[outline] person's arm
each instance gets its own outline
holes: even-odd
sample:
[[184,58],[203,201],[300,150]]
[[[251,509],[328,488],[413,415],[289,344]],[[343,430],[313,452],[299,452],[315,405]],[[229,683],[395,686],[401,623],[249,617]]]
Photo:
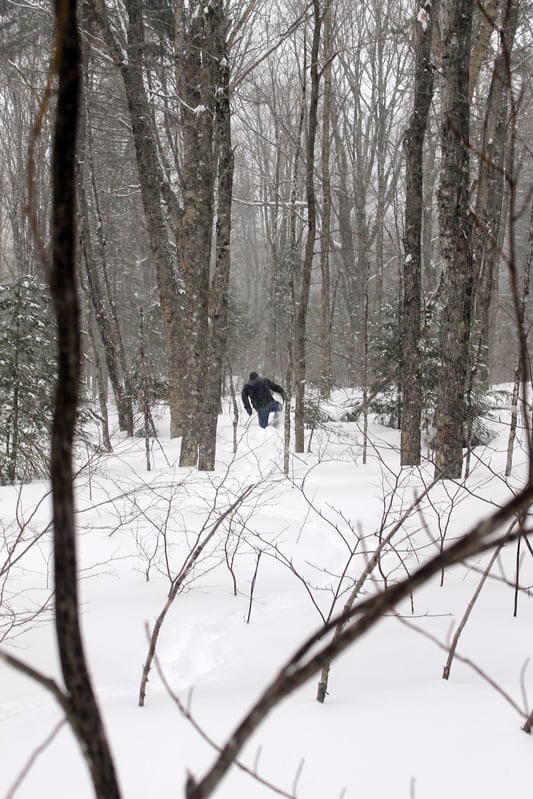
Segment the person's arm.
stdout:
[[285,400],[285,396],[284,389],[279,385],[271,381],[269,381],[271,390],[279,394],[282,398],[284,402]]
[[250,417],[252,415],[252,411],[249,400],[247,387],[245,386],[244,386],[241,393],[241,398],[245,408],[245,409]]

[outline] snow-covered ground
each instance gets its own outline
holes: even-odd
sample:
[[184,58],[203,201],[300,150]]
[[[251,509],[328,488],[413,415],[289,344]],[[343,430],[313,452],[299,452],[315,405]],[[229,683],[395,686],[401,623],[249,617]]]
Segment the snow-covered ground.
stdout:
[[[218,526],[164,621],[157,648],[158,662],[170,689],[189,708],[196,724],[216,745],[222,745],[265,686],[305,638],[342,605],[376,545],[433,477],[431,467],[399,469],[398,432],[371,424],[366,464],[358,425],[339,421],[313,431],[310,453],[291,456],[290,478],[283,475],[282,429],[260,430],[255,417],[240,417],[237,453],[233,453],[230,415],[220,417],[217,470],[209,475],[178,467],[179,442],[168,438],[168,416],[160,413],[158,441],[152,441],[152,470],[147,470],[143,439],[113,435],[114,454],[79,458],[81,470],[76,483],[82,625],[89,666],[105,722],[125,799],[183,797],[187,772],[201,778],[216,754],[181,711],[153,667],[143,708],[138,706],[140,681],[148,647],[147,632],[164,606],[172,582],[194,546],[209,535],[221,514],[252,484],[251,494]],[[526,796],[533,790],[533,739],[520,729],[533,704],[533,599],[533,555],[522,546],[517,617],[513,616],[517,546],[504,548],[461,636],[449,681],[442,680],[445,650],[477,586],[488,555],[438,576],[333,663],[325,705],[315,701],[318,675],[278,706],[266,719],[242,754],[242,762],[276,787],[301,799],[427,799]],[[84,799],[93,795],[86,765],[66,724],[48,741],[61,719],[60,708],[41,686],[0,662],[0,796],[27,799]],[[10,545],[14,562],[2,586],[1,633],[13,622],[2,648],[61,683],[51,613],[28,617],[49,600],[52,586],[47,484],[35,483],[21,488],[0,488],[0,514],[4,537],[1,566]],[[396,533],[392,549],[362,588],[362,597],[405,575],[445,543],[464,532],[521,484],[526,456],[517,446],[511,482],[503,477],[507,445],[506,412],[493,422],[497,435],[488,447],[475,450],[467,485],[440,482]],[[235,767],[215,792],[217,799],[262,799],[276,794]]]

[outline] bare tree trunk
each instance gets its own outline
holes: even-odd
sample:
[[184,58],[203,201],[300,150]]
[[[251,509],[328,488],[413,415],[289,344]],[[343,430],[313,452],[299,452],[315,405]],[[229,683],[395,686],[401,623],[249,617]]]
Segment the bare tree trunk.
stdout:
[[99,274],[94,261],[89,228],[87,223],[88,215],[88,208],[83,183],[83,177],[79,179],[80,207],[80,233],[79,237],[81,252],[81,263],[80,268],[84,269],[87,280],[87,293],[93,308],[96,322],[103,348],[107,370],[117,408],[120,429],[126,431],[129,436],[133,436],[133,412],[131,392],[127,391],[122,375],[117,349],[117,344],[104,300]]
[[341,261],[341,285],[345,303],[348,320],[347,353],[349,368],[347,377],[350,384],[356,385],[360,380],[358,355],[361,349],[360,338],[364,308],[364,286],[355,271],[356,259],[351,218],[353,204],[352,195],[348,188],[348,160],[338,126],[338,120],[334,103],[333,112],[332,127],[335,138],[337,158],[337,169],[339,177],[339,185],[337,191],[337,206],[339,234],[341,245],[340,255]]
[[[79,169],[80,221],[82,228],[81,238],[84,244],[84,262],[87,273],[89,293],[94,307],[96,324],[101,338],[109,376],[113,390],[117,409],[120,429],[126,431],[129,436],[134,435],[133,401],[130,371],[126,358],[121,325],[108,274],[105,236],[98,189],[97,189],[93,156],[93,128],[87,96],[88,64],[88,49],[87,44],[84,49],[82,65],[82,85],[80,111],[80,124],[78,154]],[[95,228],[96,248],[93,248],[88,220],[88,213],[91,197],[93,210],[96,221]],[[89,29],[89,23],[84,20],[83,29]],[[96,249],[97,258],[93,258]]]
[[310,67],[311,81],[306,148],[306,195],[308,216],[306,243],[299,300],[295,322],[295,452],[303,452],[305,447],[304,434],[304,412],[306,369],[306,333],[307,317],[316,231],[316,203],[314,181],[315,147],[318,119],[318,105],[320,76],[318,65],[321,25],[320,0],[313,0],[313,30]]
[[143,418],[146,464],[147,472],[151,471],[151,452],[150,441],[151,437],[156,435],[156,430],[150,406],[149,395],[149,375],[146,357],[144,327],[144,313],[142,308],[140,309],[139,330],[139,351],[140,373],[140,402]]
[[509,90],[506,66],[512,52],[518,17],[518,3],[511,3],[502,25],[500,50],[495,59],[485,114],[476,199],[473,253],[476,272],[476,319],[478,323],[478,370],[482,382],[489,382],[489,359],[491,310],[496,272],[499,261],[499,243],[504,210],[505,163],[507,134]]
[[[177,90],[179,104],[181,153],[178,168],[181,189],[179,202],[160,165],[156,134],[144,85],[142,53],[144,41],[142,0],[128,0],[128,59],[123,58],[118,41],[106,16],[102,14],[104,32],[123,75],[134,135],[145,215],[156,265],[169,362],[169,398],[171,406],[171,436],[182,435],[180,465],[213,469],[220,395],[221,353],[226,338],[227,286],[229,263],[229,215],[223,208],[229,189],[220,182],[220,250],[216,257],[213,291],[210,300],[210,272],[213,240],[216,167],[215,118],[224,104],[229,119],[228,87],[218,82],[224,79],[226,18],[222,0],[193,0],[187,4],[180,0],[176,3],[174,40]],[[177,265],[185,296],[181,304],[173,250],[169,242],[170,229],[175,233],[177,244]],[[221,155],[221,168],[227,177],[233,171],[231,151]],[[217,329],[210,343],[209,313],[217,321]]]
[[209,337],[208,344],[206,406],[204,429],[199,445],[199,470],[213,470],[215,465],[217,421],[220,408],[222,384],[222,365],[225,359],[228,325],[228,299],[231,258],[230,250],[234,160],[231,136],[230,96],[230,78],[229,59],[226,50],[224,15],[222,3],[213,5],[213,14],[217,15],[214,25],[215,57],[218,71],[215,116],[215,136],[218,165],[215,268],[209,292]]
[[56,0],[56,59],[59,75],[56,118],[53,146],[53,251],[51,272],[49,278],[51,294],[57,318],[58,350],[58,377],[51,449],[51,474],[53,501],[55,602],[55,618],[58,646],[69,711],[69,720],[88,764],[97,797],[111,799],[120,795],[112,758],[88,672],[80,631],[78,609],[72,456],[80,373],[79,311],[75,276],[75,153],[80,83],[80,46],[76,14],[77,0]]
[[443,48],[441,87],[442,101],[442,158],[439,202],[440,244],[444,275],[444,303],[440,323],[440,353],[441,361],[436,406],[435,473],[437,477],[455,479],[461,477],[464,428],[466,376],[468,365],[473,279],[471,243],[471,221],[469,215],[469,128],[470,110],[468,96],[469,64],[473,5],[472,0],[441,0],[441,28]]
[[178,230],[178,262],[180,274],[185,284],[185,326],[184,417],[185,421],[180,456],[180,466],[198,466],[200,441],[202,437],[206,418],[205,409],[208,327],[209,274],[211,254],[213,219],[213,199],[215,180],[215,168],[213,156],[215,81],[216,66],[212,57],[214,19],[219,0],[212,5],[204,0],[195,0],[187,6],[180,0],[176,5],[176,33],[175,38],[177,86],[181,103],[181,117],[183,152],[182,187],[183,210]]
[[305,120],[306,109],[304,92],[302,99],[296,138],[296,144],[292,168],[289,228],[289,263],[288,288],[286,296],[287,331],[287,349],[285,391],[284,440],[284,474],[289,475],[290,459],[291,421],[291,411],[295,373],[294,364],[295,343],[294,338],[296,305],[295,296],[295,282],[297,251],[297,236],[296,229],[297,211],[296,207],[299,167],[302,151],[302,138]]
[[388,32],[384,25],[388,25],[387,14],[381,0],[377,0],[374,5],[375,22],[376,26],[374,90],[376,94],[375,122],[376,126],[376,159],[377,185],[375,235],[375,267],[374,290],[374,309],[372,315],[375,330],[380,331],[382,316],[384,276],[384,236],[387,186],[386,171],[388,166],[390,143],[387,139],[387,118],[390,112],[387,108],[387,94],[388,88],[384,72],[384,45]]
[[369,298],[368,285],[369,281],[367,276],[365,283],[364,310],[363,311],[363,344],[362,375],[363,429],[363,441],[362,458],[363,464],[367,464],[368,440],[368,416],[369,410],[368,406],[369,394]]
[[434,188],[436,181],[435,176],[436,170],[435,166],[438,143],[438,136],[433,129],[432,120],[428,120],[428,125],[426,129],[424,153],[423,174],[422,247],[421,251],[422,265],[423,290],[431,296],[436,291],[439,283],[439,273],[435,261],[435,245],[433,233],[435,225],[433,201]]
[[112,447],[109,428],[109,420],[107,402],[106,384],[102,362],[94,328],[93,311],[92,304],[89,296],[86,287],[82,285],[82,290],[86,309],[84,317],[85,319],[86,333],[92,353],[94,361],[93,367],[97,386],[97,392],[101,421],[103,445],[107,452],[112,452]]
[[[128,436],[133,436],[134,430],[131,384],[126,363],[121,329],[111,293],[107,272],[103,226],[98,195],[96,187],[92,154],[92,134],[83,75],[87,67],[85,57],[82,66],[82,78],[80,98],[80,123],[78,137],[78,163],[77,176],[78,188],[79,238],[81,253],[80,268],[84,269],[87,278],[86,289],[94,310],[94,317],[102,344],[108,373],[117,409],[120,429],[126,431]],[[89,185],[92,195],[96,220],[97,258],[95,258],[89,223],[89,200],[86,189],[86,181]],[[100,272],[104,278],[103,287],[100,278]]]
[[323,397],[329,398],[333,383],[332,366],[331,319],[330,257],[332,243],[331,236],[331,186],[330,163],[332,70],[332,11],[331,2],[327,1],[324,13],[324,37],[323,48],[325,65],[324,70],[324,78],[322,124],[322,187],[323,199],[321,247],[320,254],[321,280],[320,350],[321,358],[321,393]]
[[[511,408],[511,417],[506,461],[505,476],[510,476],[512,468],[513,451],[518,420],[520,389],[521,383],[526,390],[524,359],[522,349],[516,366]],[[531,206],[528,236],[528,249],[524,269],[521,301],[517,321],[519,326],[523,331],[526,310],[529,299],[530,272],[533,261],[533,205]],[[527,403],[523,397],[523,410],[527,409]],[[523,426],[528,429],[527,422]]]
[[[485,0],[482,6],[479,6],[480,12],[480,24],[479,31],[473,44],[469,62],[469,77],[468,96],[471,101],[477,82],[481,68],[486,58],[488,49],[494,32],[499,7],[502,3],[502,0]],[[512,5],[517,5],[514,1]]]
[[[266,236],[269,246],[269,255],[271,262],[271,272],[269,284],[269,313],[264,325],[264,356],[263,367],[266,373],[277,373],[282,335],[284,304],[280,301],[284,296],[285,276],[284,272],[286,255],[285,248],[286,224],[281,205],[283,196],[282,165],[284,158],[284,146],[281,140],[280,121],[277,110],[276,89],[273,85],[271,100],[274,106],[273,120],[274,152],[275,165],[271,176],[269,148],[265,144],[261,148],[262,170],[265,176],[269,176],[274,183],[272,196],[263,180],[261,187],[262,199],[264,203],[263,214]],[[257,124],[259,130],[261,123],[258,105],[257,110]]]
[[428,6],[419,11],[419,16],[415,23],[415,80],[413,109],[409,126],[405,136],[406,170],[406,193],[403,278],[403,298],[401,318],[401,339],[402,355],[401,366],[402,404],[401,427],[401,466],[420,465],[420,435],[422,404],[422,391],[420,338],[421,332],[421,255],[423,203],[423,156],[425,132],[433,93],[433,67],[431,63],[432,21],[434,10]]
[[141,194],[146,224],[155,265],[163,320],[168,369],[170,411],[171,415],[171,437],[177,437],[183,433],[183,322],[175,253],[169,238],[170,229],[165,216],[165,205],[172,224],[176,226],[179,214],[177,202],[160,168],[150,109],[144,85],[142,64],[144,41],[141,0],[127,0],[129,22],[128,27],[127,59],[107,17],[104,4],[99,7],[101,27],[116,64],[120,69],[124,84],[134,139]]

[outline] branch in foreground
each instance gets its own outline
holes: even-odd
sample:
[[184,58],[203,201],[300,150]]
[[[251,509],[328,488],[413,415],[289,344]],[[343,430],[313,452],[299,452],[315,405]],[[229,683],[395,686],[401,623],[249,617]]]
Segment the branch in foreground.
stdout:
[[528,718],[522,728],[523,730],[529,734],[530,734],[532,729],[533,729],[533,708]]
[[196,545],[187,557],[179,573],[174,579],[166,601],[156,620],[155,626],[150,638],[149,648],[143,669],[139,693],[139,706],[144,707],[148,680],[152,666],[160,631],[167,614],[184,582],[208,544],[226,518],[232,514],[255,488],[254,483],[243,490],[236,500],[217,518],[203,541]]
[[[337,656],[374,626],[383,616],[416,589],[424,584],[442,569],[499,546],[504,539],[508,542],[530,532],[519,528],[510,536],[508,531],[498,535],[499,528],[508,520],[520,514],[524,514],[533,502],[533,483],[529,482],[518,494],[447,549],[437,555],[403,581],[360,603],[332,620],[308,639],[285,665],[235,730],[224,746],[212,767],[202,780],[197,782],[190,776],[186,786],[186,799],[207,799],[214,791],[238,756],[243,747],[261,723],[275,706],[303,684],[327,662]],[[321,640],[339,625],[345,625],[342,633],[325,644]]]
[[47,677],[19,659],[5,652],[0,650],[0,659],[16,670],[29,677],[38,683],[52,694],[68,717],[70,712],[70,708],[67,697],[63,693],[55,681],[51,678]]
[[41,744],[33,751],[19,775],[7,793],[4,799],[14,799],[15,795],[40,755],[51,745],[55,738],[66,723],[66,718],[63,717],[54,727]]
[[51,441],[50,465],[54,534],[55,625],[59,655],[69,709],[68,719],[89,769],[95,793],[99,799],[118,799],[120,792],[110,748],[92,685],[85,656],[79,621],[75,521],[73,483],[73,453],[80,374],[80,331],[76,276],[76,144],[81,66],[81,52],[76,0],[55,0],[56,31],[55,52],[57,75],[57,99],[52,152],[52,262],[49,278],[50,293],[57,321],[57,379]]

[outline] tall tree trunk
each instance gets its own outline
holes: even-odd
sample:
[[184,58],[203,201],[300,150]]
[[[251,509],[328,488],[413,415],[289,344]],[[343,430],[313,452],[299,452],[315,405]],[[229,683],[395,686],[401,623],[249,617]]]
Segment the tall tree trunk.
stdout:
[[[208,331],[210,272],[213,232],[216,165],[214,132],[217,101],[221,98],[217,81],[221,75],[219,32],[224,31],[225,15],[222,0],[193,0],[189,3],[178,0],[175,7],[175,59],[180,119],[181,155],[180,171],[181,189],[179,203],[160,165],[156,134],[144,86],[142,54],[144,43],[142,0],[126,0],[128,15],[128,59],[123,58],[119,45],[105,14],[101,15],[107,40],[123,75],[134,135],[146,219],[156,266],[169,358],[169,373],[171,413],[171,435],[182,435],[180,465],[212,468],[220,394],[219,388],[212,394],[209,372],[210,349]],[[183,304],[179,305],[180,287],[174,268],[174,254],[167,235],[172,228],[175,234],[177,245],[177,264],[184,295]],[[228,271],[229,249],[226,258],[217,260],[216,271]],[[226,292],[223,279],[215,282],[217,291]],[[220,336],[227,324],[223,320],[215,337]],[[225,331],[215,348],[220,347]]]
[[129,436],[133,436],[133,412],[131,395],[126,392],[119,363],[116,344],[105,305],[98,271],[94,262],[87,219],[88,212],[85,194],[80,180],[79,184],[80,204],[80,229],[79,233],[80,255],[80,269],[84,270],[87,281],[87,293],[94,311],[96,323],[103,348],[107,372],[117,408],[120,429],[126,431]]
[[[99,406],[103,445],[106,451],[112,453],[112,447],[109,426],[109,419],[107,403],[106,381],[99,346],[96,335],[93,314],[93,306],[86,287],[82,285],[81,289],[83,293],[85,310],[84,319],[83,323],[86,328],[86,333],[93,359],[93,371]],[[79,282],[83,284],[81,277]]]
[[[83,254],[82,261],[87,272],[88,288],[95,313],[95,318],[103,346],[106,363],[118,413],[119,427],[130,436],[134,435],[133,400],[129,368],[127,364],[121,326],[108,275],[104,226],[96,181],[93,156],[93,131],[89,105],[87,100],[88,62],[88,48],[86,44],[83,52],[81,93],[80,98],[80,127],[78,135],[78,186],[80,217],[80,238]],[[96,222],[95,227],[96,248],[93,248],[89,223],[89,209],[90,197]],[[89,22],[84,20],[83,29],[89,29]],[[95,262],[95,249],[97,256],[98,266]]]
[[143,62],[144,36],[142,14],[142,0],[126,0],[129,17],[127,51],[126,57],[107,16],[104,5],[99,6],[99,18],[106,42],[122,75],[134,139],[143,208],[155,266],[163,321],[168,370],[171,423],[170,437],[177,437],[183,433],[183,313],[176,270],[175,251],[171,243],[169,226],[165,213],[166,207],[171,224],[176,226],[179,213],[177,201],[161,171],[150,109],[143,79]]
[[51,449],[51,475],[53,503],[55,601],[55,621],[60,660],[65,686],[69,720],[88,764],[96,796],[105,799],[119,798],[119,790],[113,762],[88,672],[80,631],[78,605],[72,457],[80,374],[79,311],[75,275],[75,153],[80,81],[80,47],[76,13],[77,0],[56,0],[56,62],[59,74],[53,153],[52,178],[53,186],[52,265],[49,278],[51,294],[57,320],[58,350],[58,372]]
[[303,93],[295,142],[294,160],[292,166],[290,204],[289,227],[289,252],[286,303],[287,327],[287,340],[285,390],[284,439],[284,474],[289,475],[290,459],[291,427],[291,411],[295,376],[294,359],[295,350],[294,337],[296,306],[295,280],[298,245],[297,236],[297,193],[299,178],[299,166],[302,159],[302,144],[306,113],[305,95]]
[[306,242],[299,299],[295,322],[295,452],[303,452],[305,447],[304,434],[304,412],[306,369],[306,335],[307,317],[316,231],[316,203],[314,181],[315,147],[318,122],[318,106],[320,77],[318,65],[321,25],[320,0],[313,0],[313,29],[310,70],[311,80],[306,147],[306,194],[308,218]]
[[469,130],[470,108],[468,96],[469,66],[473,4],[472,0],[441,0],[442,64],[441,90],[442,100],[442,131],[441,138],[442,156],[439,201],[440,246],[444,275],[444,302],[440,323],[440,366],[436,408],[435,477],[455,479],[461,477],[465,410],[465,388],[468,363],[473,282],[471,242],[471,221],[469,217]]
[[228,324],[228,299],[230,267],[231,263],[230,250],[234,160],[231,135],[230,94],[230,77],[229,60],[226,51],[224,16],[222,4],[218,3],[212,7],[217,16],[215,24],[214,37],[216,44],[215,56],[218,70],[215,116],[215,139],[218,164],[215,266],[209,293],[209,331],[207,369],[206,409],[204,431],[199,444],[199,470],[213,470],[215,466],[217,422],[220,407],[222,384],[222,366],[225,361]]
[[181,103],[181,119],[183,148],[182,195],[183,210],[178,230],[178,261],[179,271],[185,285],[185,324],[184,417],[185,421],[180,456],[180,466],[198,466],[200,440],[205,429],[206,417],[205,402],[207,387],[209,272],[210,268],[213,221],[213,203],[215,166],[213,156],[214,106],[216,66],[214,62],[213,37],[215,13],[219,0],[212,5],[204,0],[194,0],[185,8],[183,0],[176,3],[176,71],[178,91]]
[[490,332],[491,310],[496,270],[499,260],[499,243],[504,207],[505,165],[508,113],[508,98],[509,90],[506,66],[511,56],[518,18],[518,3],[511,2],[505,14],[501,30],[500,49],[495,59],[485,114],[476,199],[473,252],[476,275],[476,303],[475,314],[478,327],[478,365],[480,381],[487,383],[489,379],[488,355],[490,346]]
[[356,385],[360,377],[360,359],[358,355],[361,350],[360,341],[363,315],[364,311],[364,289],[361,285],[362,281],[358,279],[355,269],[356,259],[351,218],[353,206],[352,193],[349,191],[347,177],[349,173],[348,164],[343,138],[339,129],[338,117],[333,99],[332,110],[332,129],[335,140],[335,147],[337,159],[337,168],[339,184],[336,192],[339,236],[341,245],[340,251],[341,287],[348,320],[348,331],[346,343],[348,359],[348,373],[345,377],[351,385]]
[[[424,146],[423,179],[422,241],[421,248],[423,289],[428,295],[432,295],[437,289],[439,282],[439,271],[436,264],[434,234],[435,221],[434,206],[434,189],[436,181],[436,160],[439,137],[433,129],[432,118],[426,127]],[[435,19],[436,10],[433,14]]]
[[[119,355],[121,344],[117,340],[117,329],[113,324],[105,302],[98,269],[94,257],[88,220],[89,212],[84,183],[84,167],[87,161],[84,153],[80,151],[80,167],[78,171],[79,219],[80,269],[84,269],[87,280],[87,293],[93,308],[96,322],[103,348],[107,370],[117,409],[120,429],[126,431],[128,436],[133,436],[133,411],[131,390],[127,390],[124,371],[121,367],[123,360]],[[105,267],[100,260],[99,267]]]
[[384,274],[384,238],[387,185],[387,173],[390,145],[387,135],[387,119],[390,113],[387,107],[387,93],[388,89],[386,77],[384,73],[384,47],[388,29],[387,15],[381,0],[377,0],[374,6],[376,33],[376,62],[375,66],[376,72],[374,90],[376,94],[375,122],[376,126],[376,158],[377,186],[375,236],[375,265],[373,322],[375,329],[379,334],[381,326],[383,298]]
[[[476,86],[481,68],[486,59],[487,53],[496,25],[498,10],[502,3],[502,0],[485,0],[484,4],[479,3],[480,15],[479,13],[480,25],[475,40],[472,44],[471,53],[469,63],[469,78],[468,97],[471,102]],[[517,4],[513,0],[513,4]]]
[[[528,382],[531,383],[531,369],[525,346],[524,333],[524,323],[529,300],[531,269],[533,265],[533,203],[530,210],[528,238],[528,247],[524,267],[524,271],[522,279],[522,294],[519,302],[516,296],[514,300],[515,310],[517,314],[516,320],[521,340],[516,367],[511,406],[511,417],[506,461],[505,476],[509,477],[512,470],[513,450],[518,422],[520,389],[522,387],[522,396],[521,400],[522,412],[525,417],[528,412],[527,396]],[[527,421],[523,427],[528,428]],[[515,291],[519,288],[516,284]]]
[[431,63],[432,19],[434,11],[429,4],[425,8],[420,9],[414,32],[415,64],[415,78],[413,110],[404,141],[406,160],[406,195],[403,274],[403,299],[401,313],[401,341],[402,353],[401,364],[402,406],[401,429],[401,466],[420,465],[420,435],[422,404],[421,359],[420,343],[421,325],[421,254],[423,207],[423,156],[425,132],[433,93],[433,67]]
[[322,117],[322,188],[323,198],[321,248],[320,253],[321,281],[320,345],[321,363],[321,393],[323,397],[329,398],[333,384],[332,367],[331,320],[330,255],[332,242],[331,235],[331,186],[330,163],[332,75],[332,9],[330,0],[327,1],[324,14],[324,34],[323,38],[324,68],[323,108]]
[[[272,86],[273,121],[274,130],[273,156],[275,160],[274,174],[271,175],[270,159],[272,156],[271,149],[263,142],[260,150],[261,162],[261,172],[265,177],[261,184],[262,207],[266,237],[269,247],[269,258],[271,262],[268,303],[269,313],[263,325],[264,345],[263,366],[265,373],[277,373],[282,335],[283,303],[279,300],[284,297],[284,265],[287,243],[283,234],[285,227],[281,205],[283,194],[281,174],[284,149],[280,137],[280,127],[277,106],[276,86]],[[261,129],[260,105],[256,107],[257,127]],[[270,181],[274,182],[271,190]]]

